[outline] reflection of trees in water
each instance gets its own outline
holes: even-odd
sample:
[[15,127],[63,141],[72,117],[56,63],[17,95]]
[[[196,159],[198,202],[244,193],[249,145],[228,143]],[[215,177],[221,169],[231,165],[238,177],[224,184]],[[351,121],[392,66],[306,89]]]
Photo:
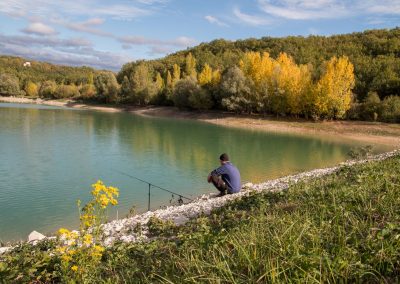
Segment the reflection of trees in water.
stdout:
[[110,139],[109,133],[116,131],[121,147],[125,146],[137,160],[151,159],[156,161],[158,159],[165,161],[170,165],[183,168],[188,167],[203,171],[211,170],[211,167],[218,166],[218,157],[220,153],[225,152],[229,153],[233,161],[240,169],[244,177],[248,180],[263,180],[269,177],[276,177],[303,170],[335,163],[344,159],[349,147],[332,141],[320,139],[269,133],[254,132],[243,130],[231,129],[189,121],[172,120],[136,117],[125,114],[98,115],[90,122],[94,124],[93,131],[98,135],[98,139]]
[[[148,161],[162,161],[169,165],[179,168],[189,168],[202,172],[206,175],[211,168],[218,166],[218,157],[220,153],[225,152],[229,153],[234,163],[240,168],[242,175],[246,180],[259,181],[272,177],[284,176],[291,173],[335,163],[345,159],[349,146],[344,145],[324,139],[310,138],[286,135],[225,128],[191,121],[145,118],[123,113],[122,114],[79,111],[66,111],[54,110],[29,109],[29,119],[25,117],[24,128],[27,133],[38,123],[45,124],[47,129],[52,128],[73,133],[78,125],[83,127],[82,132],[90,139],[89,147],[98,147],[101,143],[106,151],[115,151],[122,154],[131,155],[139,163]],[[10,115],[16,115],[14,108]],[[27,109],[21,109],[17,111],[27,111]],[[79,139],[86,139],[83,135]]]

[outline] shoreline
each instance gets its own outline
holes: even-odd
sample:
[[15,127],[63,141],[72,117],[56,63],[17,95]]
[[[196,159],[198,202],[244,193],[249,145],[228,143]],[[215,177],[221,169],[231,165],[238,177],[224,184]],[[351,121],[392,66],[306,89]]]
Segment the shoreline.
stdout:
[[[293,184],[317,178],[320,178],[333,173],[345,167],[376,161],[381,161],[395,156],[400,154],[400,150],[393,151],[368,157],[361,160],[350,160],[339,164],[333,167],[317,169],[266,181],[258,184],[247,183],[242,186],[242,190],[238,193],[224,196],[216,198],[217,193],[211,193],[202,195],[194,199],[192,202],[181,205],[169,206],[165,208],[139,214],[132,217],[115,220],[109,222],[102,225],[103,233],[103,244],[108,247],[112,246],[116,242],[134,243],[135,242],[149,241],[153,239],[149,234],[147,224],[152,216],[164,221],[171,221],[178,225],[183,225],[191,219],[196,217],[202,214],[209,215],[212,210],[223,206],[229,202],[249,195],[253,193],[270,192],[279,192],[288,188]],[[4,253],[14,248],[18,244],[8,243],[8,245],[0,248],[0,254]],[[55,239],[54,235],[44,238],[43,240]],[[35,240],[30,242],[35,245],[42,240]],[[139,232],[134,229],[138,227],[143,228]]]
[[125,112],[143,116],[195,120],[222,126],[229,127],[267,132],[293,134],[305,136],[317,136],[338,139],[347,139],[364,143],[378,144],[396,149],[400,146],[400,124],[396,124],[377,122],[351,121],[321,121],[315,122],[303,119],[283,118],[279,119],[271,116],[253,115],[243,115],[220,111],[208,111],[204,112],[186,111],[179,110],[175,107],[157,106],[148,106],[144,107],[124,105],[107,105],[84,103],[72,100],[48,100],[13,97],[4,97],[0,96],[0,102],[10,103],[35,104],[69,108],[107,112]]

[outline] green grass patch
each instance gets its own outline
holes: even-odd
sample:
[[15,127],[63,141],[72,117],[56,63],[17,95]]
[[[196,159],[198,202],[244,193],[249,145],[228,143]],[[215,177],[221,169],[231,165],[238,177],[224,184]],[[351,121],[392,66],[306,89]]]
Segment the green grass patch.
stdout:
[[[88,283],[266,283],[296,282],[301,283],[325,282],[329,283],[356,282],[380,283],[399,282],[400,275],[400,156],[383,161],[343,168],[335,174],[294,185],[284,192],[252,194],[215,211],[209,216],[201,216],[180,227],[155,219],[151,220],[151,234],[162,237],[148,243],[126,244],[116,244],[104,254],[101,263],[85,278]],[[0,278],[4,282],[23,282],[36,280],[47,282],[60,280],[59,260],[49,257],[49,244],[33,248],[26,245],[0,258],[5,262],[0,263]]]

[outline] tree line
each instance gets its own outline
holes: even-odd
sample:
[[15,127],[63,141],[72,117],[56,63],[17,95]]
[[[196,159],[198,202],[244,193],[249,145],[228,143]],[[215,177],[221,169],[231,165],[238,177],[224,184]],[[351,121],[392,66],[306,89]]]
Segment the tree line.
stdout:
[[14,89],[0,86],[1,94],[17,92],[16,84],[27,95],[32,96],[36,95],[47,98],[71,97],[98,100],[107,103],[125,103],[141,105],[153,104],[158,105],[174,105],[180,108],[188,108],[201,110],[218,109],[249,113],[252,112],[317,118],[342,118],[389,121],[400,121],[400,27],[390,30],[374,30],[351,34],[326,37],[321,36],[251,39],[235,41],[217,40],[199,45],[193,48],[175,53],[158,60],[138,61],[125,64],[117,75],[111,72],[94,70],[86,67],[56,78],[50,77],[60,73],[54,72],[48,77],[41,75],[22,78],[20,72],[5,72],[0,59],[0,85],[14,85]]

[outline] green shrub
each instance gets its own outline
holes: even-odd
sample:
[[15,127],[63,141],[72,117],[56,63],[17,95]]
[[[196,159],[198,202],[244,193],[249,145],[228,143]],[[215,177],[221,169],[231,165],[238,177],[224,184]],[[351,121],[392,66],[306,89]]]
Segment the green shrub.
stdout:
[[46,81],[42,83],[39,90],[39,96],[43,98],[53,98],[56,96],[57,84],[53,81]]
[[383,120],[387,122],[400,122],[400,97],[398,96],[389,96],[384,99],[382,103],[381,111],[382,119]]
[[74,85],[59,85],[58,87],[57,85],[56,91],[53,96],[54,98],[58,99],[67,98],[71,98],[79,96],[80,92],[79,94],[78,88]]
[[16,96],[20,95],[20,92],[19,81],[17,77],[13,75],[7,74],[0,74],[0,95],[11,96]]

